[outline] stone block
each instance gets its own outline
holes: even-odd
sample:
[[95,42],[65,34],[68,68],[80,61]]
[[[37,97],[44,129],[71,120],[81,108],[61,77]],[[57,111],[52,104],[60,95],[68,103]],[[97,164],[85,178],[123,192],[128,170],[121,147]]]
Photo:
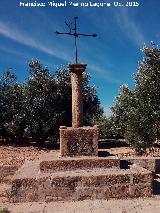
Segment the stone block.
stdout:
[[120,185],[125,183],[126,184],[130,183],[130,176],[127,174],[123,175],[125,174],[119,174],[119,171],[118,171],[111,175],[109,174],[104,175],[100,175],[87,177],[82,177],[82,178],[81,182],[83,187],[99,187],[97,186],[102,187],[110,187],[114,185]]
[[115,185],[109,187],[108,191],[105,192],[105,199],[115,198],[118,199],[126,199],[130,197],[130,195],[129,184],[128,184],[124,182],[123,184],[119,184]]
[[95,127],[80,127],[76,128],[70,127],[60,127],[60,153],[62,157],[71,156],[69,157],[76,156],[98,156],[98,130],[97,126],[93,126]]
[[153,178],[151,173],[146,174],[144,173],[141,173],[137,174],[133,174],[133,183],[136,184],[144,184],[151,183]]
[[148,184],[140,184],[132,185],[131,183],[130,188],[130,197],[133,198],[144,197],[148,197],[152,196],[153,189],[152,188],[152,184],[150,183]]

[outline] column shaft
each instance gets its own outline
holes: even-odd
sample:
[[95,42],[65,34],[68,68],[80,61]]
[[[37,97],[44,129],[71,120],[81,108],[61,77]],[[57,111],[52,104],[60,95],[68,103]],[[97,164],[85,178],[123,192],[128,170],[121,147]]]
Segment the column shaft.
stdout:
[[76,127],[75,128],[83,126],[83,107],[82,90],[82,75],[81,71],[80,73],[73,73],[72,71],[71,75],[72,89],[72,127]]
[[82,89],[82,75],[86,68],[86,64],[69,64],[69,71],[71,72],[71,76],[72,92],[72,127],[76,128],[84,126],[83,125],[83,106]]

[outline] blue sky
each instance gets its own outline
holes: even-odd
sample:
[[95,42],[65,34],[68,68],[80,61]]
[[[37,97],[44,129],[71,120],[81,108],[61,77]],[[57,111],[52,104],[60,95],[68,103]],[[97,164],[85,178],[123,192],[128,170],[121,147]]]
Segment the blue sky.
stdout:
[[[79,61],[88,64],[87,72],[91,74],[91,83],[95,85],[102,105],[108,115],[109,113],[109,107],[113,105],[114,98],[118,93],[120,85],[124,83],[131,87],[135,85],[132,79],[133,73],[136,73],[137,63],[143,56],[139,49],[143,47],[144,43],[148,44],[152,41],[159,45],[160,35],[159,21],[160,19],[160,0],[139,0],[140,7],[116,7],[112,6],[114,0],[102,0],[101,2],[111,2],[111,7],[104,7],[100,8],[96,7],[62,7],[58,8],[52,7],[19,7],[20,0],[1,0],[0,5],[0,74],[9,68],[13,70],[17,76],[19,81],[22,82],[28,77],[28,72],[27,63],[33,58],[39,59],[44,65],[48,67],[51,72],[55,71],[57,66],[65,66],[69,63],[74,61],[74,39],[66,36],[58,36],[54,35],[53,31],[67,31],[64,20],[71,20],[75,16],[79,16],[78,25],[78,31],[84,33],[97,33],[99,37],[93,38],[80,38],[78,42]],[[74,2],[90,2],[83,0],[74,0]],[[21,0],[21,2],[35,2],[30,0]],[[126,1],[118,1],[125,5]],[[38,2],[49,2],[45,0],[37,1]],[[56,2],[65,2],[59,0]],[[92,2],[99,2],[99,0]]]

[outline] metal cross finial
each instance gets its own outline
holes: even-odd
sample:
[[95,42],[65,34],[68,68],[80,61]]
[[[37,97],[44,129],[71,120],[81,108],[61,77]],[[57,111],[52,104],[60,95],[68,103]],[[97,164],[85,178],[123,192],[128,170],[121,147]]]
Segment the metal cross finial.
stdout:
[[77,43],[77,38],[80,36],[88,36],[95,37],[98,35],[96,34],[89,34],[77,33],[77,21],[78,17],[74,17],[74,21],[72,22],[65,22],[66,26],[69,28],[69,32],[68,33],[64,33],[56,31],[55,33],[58,35],[62,34],[63,35],[69,35],[74,36],[75,42],[75,49],[76,59],[76,63],[78,62],[78,58]]

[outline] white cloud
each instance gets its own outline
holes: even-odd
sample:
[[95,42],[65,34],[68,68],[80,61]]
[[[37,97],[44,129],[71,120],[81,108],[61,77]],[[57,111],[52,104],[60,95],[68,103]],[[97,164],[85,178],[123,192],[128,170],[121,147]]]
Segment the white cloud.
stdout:
[[129,14],[128,10],[125,8],[126,9],[122,9],[117,13],[115,14],[118,25],[123,32],[125,36],[126,34],[129,38],[131,40],[139,47],[143,45],[145,43],[146,39],[142,31],[142,30],[134,20]]
[[58,48],[51,48],[46,46],[41,43],[43,42],[38,42],[38,39],[35,38],[30,36],[30,35],[24,32],[19,30],[16,26],[10,25],[1,21],[0,22],[0,34],[10,39],[19,43],[35,49],[43,52],[50,55],[64,60],[69,61],[70,59],[69,55],[64,53],[64,52],[58,50]]

